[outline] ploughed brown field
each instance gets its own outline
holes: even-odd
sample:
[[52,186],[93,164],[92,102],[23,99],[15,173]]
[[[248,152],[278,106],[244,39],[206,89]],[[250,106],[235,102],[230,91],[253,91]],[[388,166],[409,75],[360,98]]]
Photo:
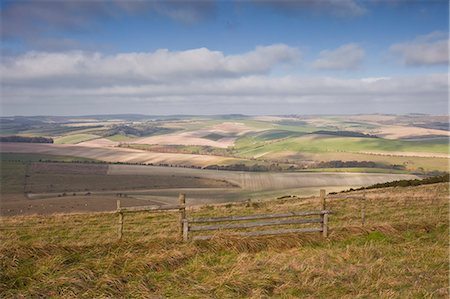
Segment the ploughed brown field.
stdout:
[[221,171],[189,168],[79,163],[37,162],[24,163],[10,161],[11,169],[5,176],[8,182],[2,190],[2,203],[0,207],[1,215],[47,214],[56,213],[110,211],[116,209],[116,199],[120,198],[124,206],[153,205],[174,204],[179,192],[185,192],[188,197],[187,205],[212,204],[252,199],[273,199],[281,196],[290,195],[298,197],[315,195],[320,187],[326,187],[329,192],[394,180],[418,178],[414,175],[354,173],[301,173],[291,172],[269,173],[265,172],[259,173],[231,171]]
[[8,143],[1,143],[0,152],[29,153],[60,155],[64,155],[78,157],[82,157],[100,160],[108,162],[114,162],[158,164],[163,163],[191,166],[189,165],[205,166],[218,163],[230,159],[224,157],[216,156],[189,154],[165,153],[159,153],[125,148],[94,146],[87,146],[56,144],[9,143]]

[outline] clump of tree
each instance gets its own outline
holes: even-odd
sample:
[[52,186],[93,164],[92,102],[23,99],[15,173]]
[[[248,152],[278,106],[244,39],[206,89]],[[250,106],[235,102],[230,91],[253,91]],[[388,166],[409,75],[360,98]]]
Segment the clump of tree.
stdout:
[[205,169],[218,170],[241,171],[258,172],[279,171],[283,171],[282,167],[277,164],[272,164],[267,166],[258,164],[248,165],[247,165],[239,163],[238,164],[222,165],[209,165],[203,168]]
[[127,125],[113,125],[112,127],[102,131],[98,132],[101,136],[106,137],[117,135],[131,135],[139,137],[156,135],[167,134],[176,131],[176,129],[174,129],[150,125],[131,126]]
[[388,165],[382,163],[378,163],[371,161],[348,161],[335,160],[331,161],[323,161],[312,165],[312,167],[317,168],[379,168],[386,169],[405,170],[405,166],[403,165],[392,164]]
[[351,188],[347,190],[341,192],[343,192],[343,193],[352,191],[372,189],[391,187],[406,187],[424,185],[440,183],[448,183],[450,180],[449,175],[448,173],[443,175],[437,176],[428,177],[423,179],[401,180],[393,181],[384,183],[380,183],[365,187],[363,187],[355,189]]
[[353,137],[372,138],[379,138],[379,137],[375,135],[367,134],[359,132],[351,131],[334,131],[321,130],[311,133],[313,134],[330,135],[334,136],[347,137]]
[[1,137],[0,138],[0,142],[13,142],[32,143],[54,143],[54,141],[52,138],[42,137],[35,137],[15,136],[3,136]]

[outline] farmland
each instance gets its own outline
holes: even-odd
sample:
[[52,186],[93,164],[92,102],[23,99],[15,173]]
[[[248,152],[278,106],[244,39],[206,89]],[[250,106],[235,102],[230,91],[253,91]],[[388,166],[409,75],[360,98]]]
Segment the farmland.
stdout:
[[[43,136],[54,139],[56,144],[46,146],[42,144],[25,145],[2,144],[2,152],[44,153],[85,157],[110,162],[165,164],[194,167],[223,166],[239,164],[277,168],[282,170],[293,169],[317,168],[316,163],[338,160],[363,162],[370,161],[378,163],[378,169],[402,168],[405,172],[422,173],[437,171],[448,171],[449,132],[447,118],[440,116],[407,115],[403,116],[385,115],[313,116],[259,116],[255,117],[242,115],[204,116],[185,116],[161,117],[138,115],[118,115],[107,118],[102,116],[78,117],[58,117],[6,118],[2,120],[0,135]],[[365,171],[363,167],[353,166]]]
[[[342,116],[249,116],[242,115],[158,117],[139,115],[119,115],[115,116],[63,117],[15,117],[2,119],[1,136],[40,136],[53,139],[55,143],[0,143],[2,161],[2,215],[63,212],[114,210],[113,198],[119,193],[127,194],[127,204],[136,205],[173,203],[179,192],[189,191],[189,205],[248,200],[256,198],[267,200],[286,195],[309,196],[316,194],[318,188],[326,186],[330,192],[400,179],[421,177],[448,172],[448,132],[445,128],[445,118],[438,116],[376,116],[368,115]],[[73,163],[68,165],[55,162]]]
[[416,178],[416,176],[402,174],[368,173],[326,173],[280,172],[272,173],[262,172],[258,173],[250,172],[225,171],[172,167],[133,165],[114,165],[73,157],[30,154],[3,154],[2,159],[2,199],[1,214],[5,215],[62,212],[99,211],[115,209],[114,199],[119,193],[126,194],[126,204],[134,205],[157,204],[157,205],[174,203],[179,192],[189,192],[189,205],[210,204],[231,201],[242,201],[250,198],[269,199],[288,194],[299,196],[309,196],[316,193],[319,187],[327,186],[332,192],[354,187],[364,186],[392,180]]

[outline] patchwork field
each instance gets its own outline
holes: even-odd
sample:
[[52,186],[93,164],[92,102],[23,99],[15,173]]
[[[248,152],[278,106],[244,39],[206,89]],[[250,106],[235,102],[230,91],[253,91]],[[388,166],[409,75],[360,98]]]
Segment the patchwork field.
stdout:
[[[321,162],[339,161],[376,162],[371,168],[384,169],[388,173],[392,169],[424,174],[435,171],[448,172],[449,146],[449,135],[448,116],[408,115],[359,115],[337,116],[248,116],[242,115],[196,116],[178,116],[156,117],[141,115],[117,115],[108,117],[99,116],[85,117],[42,117],[2,118],[0,136],[15,134],[21,136],[44,136],[55,139],[55,145],[1,144],[1,152],[28,152],[70,155],[97,159],[109,162],[129,162],[133,163],[174,164],[183,166],[204,167],[217,165],[222,166],[241,164],[248,166],[263,166],[270,170],[277,168],[284,170],[315,168],[336,168],[317,164]],[[368,168],[355,163],[351,167],[363,170]],[[66,146],[57,146],[58,143]]]
[[[2,213],[12,214],[49,213],[53,211],[98,211],[115,209],[113,202],[118,193],[126,193],[132,205],[173,203],[179,192],[190,191],[189,204],[220,203],[258,198],[268,200],[287,195],[308,196],[316,194],[317,188],[326,187],[332,192],[400,179],[438,175],[449,171],[448,119],[442,116],[406,115],[292,116],[247,116],[243,115],[154,117],[142,115],[118,115],[114,116],[68,117],[20,117],[2,118],[0,136],[45,137],[55,143],[1,142],[2,169],[8,174],[2,174]],[[145,165],[118,165],[35,163],[40,160],[61,161],[67,161],[120,163]],[[52,209],[42,210],[46,202],[52,205]]]
[[66,155],[82,157],[109,162],[142,163],[188,165],[193,165],[204,166],[219,163],[230,158],[214,156],[187,154],[159,153],[155,153],[147,151],[129,149],[125,148],[115,148],[96,146],[63,145],[19,143],[2,143],[0,150],[5,153],[33,153],[57,155]]

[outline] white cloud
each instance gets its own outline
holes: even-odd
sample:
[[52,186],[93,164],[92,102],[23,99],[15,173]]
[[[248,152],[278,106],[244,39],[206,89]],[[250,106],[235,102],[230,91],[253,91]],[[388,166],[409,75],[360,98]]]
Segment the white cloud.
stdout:
[[416,39],[407,42],[394,44],[390,48],[390,52],[399,57],[404,64],[413,66],[426,65],[445,65],[449,63],[449,42],[448,33],[435,31],[427,35],[417,37]]
[[439,74],[399,77],[374,77],[355,79],[346,79],[335,77],[317,77],[294,75],[275,75],[272,71],[278,64],[291,63],[299,58],[298,50],[284,45],[273,45],[266,47],[259,47],[250,52],[236,55],[228,55],[203,48],[177,52],[161,50],[150,53],[123,53],[109,56],[98,53],[73,52],[65,53],[30,53],[2,61],[1,70],[2,77],[1,92],[3,114],[90,114],[94,113],[135,112],[150,114],[165,113],[218,113],[236,112],[257,114],[292,113],[398,112],[440,112],[447,109],[448,83],[448,74]]
[[148,53],[122,53],[114,55],[103,55],[99,53],[89,53],[78,51],[58,53],[32,52],[5,60],[1,67],[4,82],[21,81],[38,81],[59,80],[61,84],[64,78],[68,83],[73,84],[77,82],[84,83],[122,84],[126,82],[142,82],[178,79],[191,79],[197,77],[210,77],[239,76],[247,74],[254,74],[269,73],[277,64],[294,63],[300,56],[299,50],[283,44],[277,44],[268,46],[258,46],[255,50],[238,55],[225,55],[221,52],[202,48],[176,52],[163,49]]
[[350,43],[333,50],[324,50],[319,53],[319,58],[313,63],[313,67],[317,69],[326,70],[349,70],[356,69],[360,66],[363,61],[365,54],[364,50],[358,45],[354,43]]

